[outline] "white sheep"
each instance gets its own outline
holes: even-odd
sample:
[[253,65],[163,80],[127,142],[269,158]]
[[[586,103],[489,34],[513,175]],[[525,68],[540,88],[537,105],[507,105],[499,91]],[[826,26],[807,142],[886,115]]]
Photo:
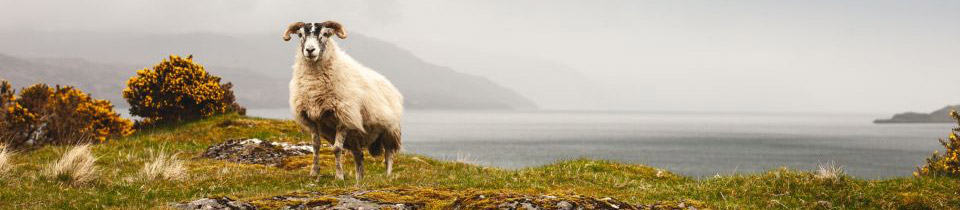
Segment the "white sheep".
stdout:
[[[342,39],[346,39],[346,32],[340,23],[330,21],[319,23],[311,23],[297,22],[290,24],[284,33],[283,39],[288,42],[292,33],[298,34],[301,38],[293,67],[293,77],[290,83],[290,104],[295,121],[312,135],[315,151],[319,151],[322,143],[321,139],[325,139],[332,145],[336,164],[336,178],[342,180],[344,175],[341,161],[344,148],[352,152],[356,166],[356,176],[358,185],[364,176],[363,155],[362,149],[366,148],[374,156],[384,154],[387,175],[390,176],[393,166],[393,155],[400,150],[401,140],[402,96],[392,83],[379,73],[360,64],[340,49],[330,35],[335,35]],[[315,152],[311,175],[319,175],[319,153]]]

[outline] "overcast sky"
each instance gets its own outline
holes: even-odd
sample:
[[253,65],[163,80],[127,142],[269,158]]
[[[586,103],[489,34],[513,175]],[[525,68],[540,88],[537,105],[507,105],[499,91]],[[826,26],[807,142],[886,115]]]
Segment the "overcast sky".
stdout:
[[225,34],[264,33],[281,33],[286,24],[295,21],[339,20],[349,30],[389,41],[411,50],[428,61],[443,65],[442,53],[455,49],[550,60],[572,67],[605,85],[604,90],[615,97],[606,107],[613,109],[683,111],[835,112],[888,113],[907,111],[929,111],[960,100],[960,1],[834,1],[556,1],[319,1],[256,1],[234,0],[206,1],[140,1],[136,0],[84,1],[0,0],[0,30],[87,31],[126,33],[182,33],[209,32]]

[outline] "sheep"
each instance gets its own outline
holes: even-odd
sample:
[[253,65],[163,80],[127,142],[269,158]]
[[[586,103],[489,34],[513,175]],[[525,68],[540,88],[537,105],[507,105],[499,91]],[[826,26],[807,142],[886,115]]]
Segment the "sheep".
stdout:
[[[313,23],[296,22],[289,25],[283,35],[283,41],[289,41],[293,32],[300,36],[300,40],[293,67],[293,77],[290,82],[290,105],[295,121],[312,136],[314,151],[319,151],[323,138],[332,145],[336,166],[336,177],[339,181],[344,179],[341,157],[345,148],[353,154],[356,167],[356,177],[358,186],[364,175],[363,156],[362,149],[366,148],[371,155],[376,156],[383,154],[386,167],[386,175],[390,177],[393,167],[393,157],[401,148],[401,120],[403,112],[403,97],[393,84],[383,76],[375,71],[362,65],[340,49],[331,36],[335,35],[342,39],[346,38],[346,32],[340,23],[332,21]],[[311,174],[319,179],[319,152],[315,152]]]

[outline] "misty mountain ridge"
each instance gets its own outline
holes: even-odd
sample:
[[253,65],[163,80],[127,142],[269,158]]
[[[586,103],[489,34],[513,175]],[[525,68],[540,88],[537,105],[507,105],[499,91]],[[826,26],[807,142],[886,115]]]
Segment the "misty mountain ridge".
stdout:
[[560,63],[544,59],[509,55],[505,53],[489,52],[466,48],[447,46],[431,46],[429,47],[416,47],[410,49],[419,52],[422,57],[432,62],[449,66],[461,72],[483,76],[514,90],[535,102],[540,107],[545,109],[566,110],[582,109],[595,110],[608,108],[613,94],[606,91],[604,84],[597,82],[577,69]]
[[[99,97],[111,100],[118,106],[126,106],[119,94],[128,78],[134,75],[137,70],[151,67],[171,53],[180,55],[193,54],[194,60],[203,65],[209,72],[235,84],[234,89],[241,104],[250,108],[288,108],[288,84],[291,74],[296,42],[282,42],[280,34],[270,35],[266,34],[235,36],[201,33],[174,35],[126,35],[78,32],[65,37],[62,33],[20,32],[0,32],[0,49],[17,56],[4,56],[0,63],[0,78],[6,78],[18,86],[30,83],[44,82],[53,84],[74,85]],[[343,49],[360,62],[388,77],[404,94],[407,107],[415,109],[536,109],[535,104],[511,90],[482,77],[457,72],[448,68],[424,62],[413,54],[389,43],[352,33],[348,39],[338,41]],[[19,56],[38,57],[65,57],[61,58],[28,59]]]
[[875,123],[883,124],[888,123],[956,123],[955,119],[950,117],[949,113],[954,110],[960,111],[960,105],[949,105],[942,108],[929,113],[907,112],[897,114],[893,115],[890,119],[878,119],[873,122]]
[[[3,54],[0,55],[0,78],[9,81],[16,89],[39,83],[54,85],[75,86],[81,90],[91,94],[94,98],[110,100],[117,107],[129,107],[122,95],[122,91],[128,79],[135,76],[137,70],[148,68],[134,65],[112,64],[97,63],[77,58],[20,58]],[[205,66],[205,70],[214,75],[221,76],[223,82],[234,82],[234,89],[241,104],[254,108],[275,106],[277,100],[286,100],[273,93],[285,87],[278,88],[264,87],[253,87],[249,85],[237,85],[257,82],[270,83],[277,83],[284,82],[284,80],[250,71],[245,69],[210,66]]]

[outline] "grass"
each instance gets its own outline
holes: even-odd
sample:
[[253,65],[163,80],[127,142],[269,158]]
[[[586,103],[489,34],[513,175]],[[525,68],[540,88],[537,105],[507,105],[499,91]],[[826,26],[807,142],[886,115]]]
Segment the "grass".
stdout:
[[46,169],[45,174],[48,176],[65,183],[78,185],[81,184],[85,184],[97,178],[98,174],[98,170],[96,164],[97,159],[91,152],[90,145],[84,144],[68,148],[66,152],[64,152],[61,158],[49,164]]
[[11,169],[10,157],[13,153],[7,149],[5,145],[1,144],[0,145],[0,178],[2,178],[6,176],[8,171]]
[[[676,175],[666,171],[642,165],[583,159],[567,160],[544,166],[515,170],[508,170],[434,159],[414,154],[400,154],[392,177],[385,177],[382,160],[367,158],[367,176],[361,189],[416,189],[407,194],[370,194],[388,200],[420,200],[434,208],[449,203],[449,194],[491,192],[611,197],[633,204],[682,201],[716,209],[821,208],[856,209],[884,209],[907,208],[960,209],[960,179],[941,177],[906,177],[883,180],[864,180],[853,178],[826,166],[822,172],[806,172],[783,168],[755,174],[740,174],[698,179]],[[98,175],[83,186],[69,185],[42,175],[45,165],[58,159],[64,147],[48,147],[11,156],[10,163],[15,166],[8,171],[8,178],[0,179],[0,209],[55,209],[68,208],[91,209],[105,208],[138,209],[164,207],[173,202],[182,202],[212,196],[228,196],[238,198],[255,198],[310,191],[337,192],[356,189],[351,170],[347,170],[347,181],[338,181],[333,178],[332,156],[328,150],[322,150],[323,176],[318,180],[308,176],[312,156],[300,156],[288,159],[279,167],[241,164],[198,158],[207,146],[233,138],[256,138],[288,142],[309,141],[293,122],[226,115],[200,121],[142,131],[130,136],[91,146],[92,152],[98,158],[96,164],[100,169]],[[180,153],[186,174],[181,180],[154,180],[132,179],[143,170],[144,165],[156,161],[158,155],[152,152],[162,150]],[[346,161],[345,169],[353,169],[351,161]]]
[[178,158],[176,153],[168,155],[164,150],[160,150],[160,152],[153,154],[153,151],[149,151],[152,155],[152,161],[145,163],[139,174],[141,179],[150,181],[151,180],[182,180],[186,178],[187,174],[186,169],[184,165],[184,161]]

